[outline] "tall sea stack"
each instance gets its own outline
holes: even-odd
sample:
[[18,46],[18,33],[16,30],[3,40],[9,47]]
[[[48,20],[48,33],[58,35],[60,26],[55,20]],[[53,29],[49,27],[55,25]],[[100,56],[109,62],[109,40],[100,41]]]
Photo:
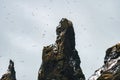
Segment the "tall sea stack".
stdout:
[[65,18],[63,18],[59,23],[59,25],[58,25],[56,30],[57,38],[55,42],[55,44],[50,45],[43,48],[42,57],[42,63],[38,73],[38,80],[85,80],[85,77],[81,69],[80,64],[81,63],[80,58],[76,49],[75,48],[75,35],[73,26],[72,22],[68,20]]
[[8,68],[7,73],[4,74],[0,80],[16,80],[16,73],[14,67],[14,62],[11,60],[10,59]]

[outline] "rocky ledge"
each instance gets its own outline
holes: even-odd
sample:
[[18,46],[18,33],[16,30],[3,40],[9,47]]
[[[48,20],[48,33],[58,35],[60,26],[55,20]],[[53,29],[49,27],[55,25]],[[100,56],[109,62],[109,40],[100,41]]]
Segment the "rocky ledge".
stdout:
[[105,58],[104,59],[104,65],[102,67],[95,71],[95,73],[88,79],[91,80],[120,80],[120,43],[117,44],[107,49]]
[[75,35],[72,22],[68,20],[65,18],[64,18],[60,21],[59,26],[57,26],[56,32],[57,36],[57,40],[56,40],[55,44],[50,45],[43,48],[42,59],[42,64],[39,70],[38,75],[38,80],[85,80],[85,78],[80,66],[81,61],[80,60],[77,50],[75,48]]
[[14,62],[11,60],[10,59],[8,68],[7,73],[4,74],[0,80],[16,80],[16,73],[14,67]]

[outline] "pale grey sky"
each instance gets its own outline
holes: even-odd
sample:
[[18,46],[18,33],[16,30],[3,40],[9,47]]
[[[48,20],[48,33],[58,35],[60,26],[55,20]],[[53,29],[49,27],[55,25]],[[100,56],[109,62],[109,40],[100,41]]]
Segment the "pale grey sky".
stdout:
[[76,35],[76,49],[78,50],[81,60],[82,61],[81,66],[85,75],[87,78],[91,76],[97,68],[99,68],[103,63],[103,59],[105,55],[105,50],[109,47],[119,42],[120,40],[120,35],[119,37],[120,31],[120,0],[0,0],[0,76],[6,72],[9,60],[10,59],[11,59],[15,62],[15,66],[17,78],[17,80],[37,80],[37,76],[38,70],[41,64],[41,59],[43,45],[44,46],[54,43],[54,42],[56,38],[56,32],[55,34],[56,27],[61,19],[62,18],[67,18],[73,22],[74,27]]

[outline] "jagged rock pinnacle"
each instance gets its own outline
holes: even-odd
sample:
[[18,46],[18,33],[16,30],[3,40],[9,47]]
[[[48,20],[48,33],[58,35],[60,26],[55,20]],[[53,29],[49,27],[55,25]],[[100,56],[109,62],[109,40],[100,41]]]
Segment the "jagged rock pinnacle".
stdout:
[[14,63],[11,59],[9,62],[9,64],[8,68],[7,73],[4,74],[0,80],[16,80],[16,73],[14,69]]
[[105,58],[104,59],[104,65],[102,67],[95,71],[95,73],[88,79],[91,80],[120,80],[120,43],[117,44],[107,49]]
[[57,39],[54,45],[50,45],[43,48],[42,59],[42,64],[39,70],[38,75],[38,80],[85,80],[85,78],[80,66],[81,61],[80,60],[77,50],[75,48],[75,35],[72,22],[68,20],[65,18],[64,18],[60,21],[59,25],[56,30],[57,38]]

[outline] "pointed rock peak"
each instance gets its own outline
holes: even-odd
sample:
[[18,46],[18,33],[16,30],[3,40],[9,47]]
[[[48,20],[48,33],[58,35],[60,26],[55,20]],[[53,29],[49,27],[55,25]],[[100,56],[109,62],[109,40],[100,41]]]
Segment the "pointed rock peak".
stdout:
[[9,62],[9,65],[8,70],[10,71],[14,71],[11,69],[14,69],[14,63],[11,59]]
[[16,80],[16,73],[14,69],[14,63],[11,59],[9,62],[9,64],[8,68],[7,73],[4,74],[0,80]]
[[61,27],[65,28],[72,27],[72,22],[69,20],[65,18],[62,18],[62,20],[60,22]]
[[74,34],[73,26],[71,21],[66,19],[67,18],[62,18],[62,20],[60,21],[58,26],[57,27],[56,31],[57,35],[61,36],[59,35],[61,34],[62,36],[63,33],[67,33],[68,28],[70,30],[72,30],[68,32],[70,33],[71,32]]
[[62,18],[62,19],[59,24],[59,25],[56,30],[57,35],[57,39],[55,43],[55,45],[51,45],[46,47],[44,47],[42,55],[42,64],[38,73],[38,80],[85,80],[85,78],[80,66],[81,61],[80,60],[77,50],[75,48],[75,35],[73,27],[72,22],[66,19],[67,18]]
[[106,54],[104,60],[104,65],[102,67],[95,71],[95,73],[88,79],[91,80],[120,80],[120,43],[117,44],[111,47],[106,50]]

